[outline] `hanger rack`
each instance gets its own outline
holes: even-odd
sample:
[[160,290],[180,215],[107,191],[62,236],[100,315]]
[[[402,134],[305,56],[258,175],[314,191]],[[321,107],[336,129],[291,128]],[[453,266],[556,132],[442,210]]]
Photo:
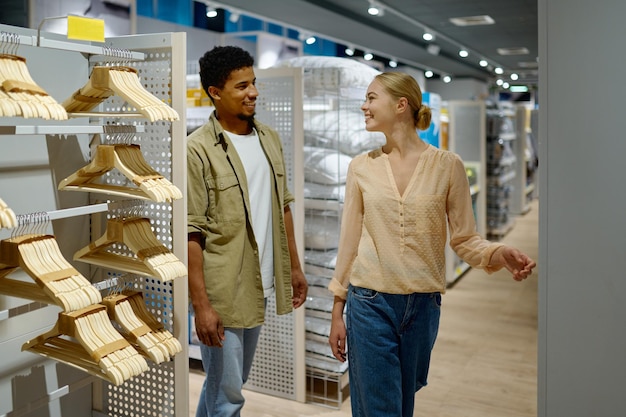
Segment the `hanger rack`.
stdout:
[[[113,195],[150,200],[157,202],[173,201],[182,198],[182,192],[168,180],[152,168],[144,158],[139,145],[135,144],[116,144],[112,145],[97,145],[95,153],[90,163],[63,180],[58,185],[59,190],[94,192],[103,192]],[[117,169],[137,187],[108,184],[97,182],[99,178],[113,169]]]
[[152,122],[162,120],[173,121],[180,120],[177,112],[145,89],[140,82],[137,70],[127,66],[95,66],[92,70],[89,80],[85,85],[64,101],[62,105],[66,111],[78,116],[82,112],[87,112],[111,96],[116,95],[124,99],[142,115]]
[[[74,260],[117,269],[122,271],[155,277],[165,281],[170,281],[179,277],[187,276],[187,268],[177,257],[158,240],[151,227],[150,219],[143,217],[130,217],[128,218],[114,218],[108,219],[105,233],[87,246],[77,251],[74,256]],[[137,256],[133,257],[107,250],[111,248],[121,250],[120,246],[125,246]]]
[[88,372],[116,385],[120,385],[131,378],[149,369],[147,363],[134,347],[116,331],[108,317],[106,305],[96,304],[77,311],[59,313],[56,325],[49,331],[25,343],[22,347],[22,351],[30,351],[62,362]]
[[102,302],[107,308],[110,319],[116,322],[123,330],[123,336],[136,347],[139,352],[148,357],[157,364],[170,360],[177,353],[182,352],[182,347],[178,341],[148,312],[143,303],[143,298],[139,292],[133,292],[126,294],[118,294],[105,297]]
[[[60,306],[65,311],[75,311],[101,301],[101,293],[63,257],[54,236],[41,234],[25,234],[0,241],[0,293],[30,299]],[[29,276],[35,280],[35,284],[9,278],[7,276],[19,268],[23,269]]]
[[25,58],[11,54],[0,54],[0,115],[8,117],[40,118],[58,120],[66,120],[68,117],[66,110],[53,99],[44,89],[37,85],[30,75],[27,67]]

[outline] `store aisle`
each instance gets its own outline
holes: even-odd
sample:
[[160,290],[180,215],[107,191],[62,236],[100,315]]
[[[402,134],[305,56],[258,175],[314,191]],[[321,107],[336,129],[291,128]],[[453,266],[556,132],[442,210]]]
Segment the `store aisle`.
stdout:
[[[537,390],[537,269],[533,275],[521,284],[513,280],[503,271],[490,275],[478,270],[470,270],[444,295],[440,331],[433,355],[428,386],[416,395],[415,417],[535,417]],[[345,401],[341,410],[284,400],[246,390],[247,403],[242,416],[247,417],[350,417],[349,400]],[[538,261],[538,201],[534,200],[529,212],[517,218],[515,228],[504,237],[503,242],[516,246]],[[197,370],[190,373],[190,415],[194,417],[198,393],[203,377]]]

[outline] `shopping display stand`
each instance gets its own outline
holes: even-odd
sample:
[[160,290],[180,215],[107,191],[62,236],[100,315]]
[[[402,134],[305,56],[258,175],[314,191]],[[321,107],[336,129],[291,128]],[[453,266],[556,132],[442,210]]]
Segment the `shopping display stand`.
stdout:
[[[153,220],[152,227],[157,240],[186,266],[186,200],[183,193],[176,199],[153,200],[149,195],[140,199],[107,192],[106,188],[72,193],[56,189],[60,181],[81,168],[90,160],[97,146],[117,139],[105,126],[131,126],[133,131],[125,140],[141,146],[141,151],[147,163],[181,191],[186,193],[185,174],[185,33],[165,33],[107,38],[104,43],[67,40],[64,36],[29,29],[0,25],[0,31],[13,43],[4,45],[24,58],[33,80],[60,104],[85,85],[94,67],[105,65],[123,65],[129,67],[158,109],[164,104],[172,111],[167,118],[116,90],[88,112],[70,111],[67,118],[48,119],[29,113],[0,117],[0,131],[3,151],[0,157],[0,194],[5,204],[18,214],[44,212],[47,218],[44,224],[24,224],[24,228],[35,227],[54,235],[64,256],[105,295],[125,273],[110,266],[84,263],[71,259],[74,252],[100,237],[105,232],[108,219],[136,212]],[[166,281],[145,272],[128,278],[133,290],[142,294],[146,309],[153,319],[151,329],[166,328],[181,345],[182,351],[163,363],[148,362],[148,369],[138,371],[137,375],[117,385],[97,376],[80,367],[68,367],[48,356],[21,351],[23,346],[36,346],[37,336],[53,328],[58,318],[59,306],[48,302],[39,290],[32,299],[0,294],[0,354],[13,359],[0,365],[0,415],[20,416],[47,407],[53,415],[71,416],[188,416],[187,301],[187,281],[184,276]],[[99,183],[117,186],[126,184],[128,172],[113,170],[98,178]],[[59,334],[70,332],[79,315],[67,313],[57,329]],[[115,249],[118,253],[134,256],[128,248],[120,244]],[[16,231],[0,229],[0,238],[5,239]],[[20,278],[19,267],[10,272]],[[60,349],[64,349],[64,341],[59,339]],[[100,307],[92,310],[105,313]]]

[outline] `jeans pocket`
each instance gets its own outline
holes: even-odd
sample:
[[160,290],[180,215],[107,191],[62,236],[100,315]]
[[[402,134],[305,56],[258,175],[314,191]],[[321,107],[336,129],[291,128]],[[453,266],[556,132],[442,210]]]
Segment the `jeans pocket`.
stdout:
[[431,299],[433,302],[434,307],[439,308],[441,307],[442,303],[442,297],[440,293],[434,293],[431,295]]
[[354,296],[358,298],[363,299],[369,300],[373,299],[378,295],[378,291],[370,289],[359,287],[352,287],[352,291]]

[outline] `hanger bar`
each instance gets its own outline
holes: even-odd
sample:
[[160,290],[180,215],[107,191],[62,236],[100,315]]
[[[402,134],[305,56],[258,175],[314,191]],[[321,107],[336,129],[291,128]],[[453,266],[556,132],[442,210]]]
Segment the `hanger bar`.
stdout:
[[[0,126],[0,135],[35,135],[39,134],[52,135],[96,134],[100,134],[105,133],[105,126],[88,125],[80,126],[54,125],[25,125],[23,126]],[[124,113],[119,115],[110,113],[68,113],[68,117],[129,117],[129,113]],[[135,125],[135,133],[142,133],[146,130],[143,125]],[[137,113],[131,117],[143,117],[141,114]]]
[[85,117],[101,117],[122,118],[145,118],[145,115],[141,113],[123,113],[101,112],[68,112],[68,117],[72,118]]
[[133,51],[129,51],[128,56],[122,57],[113,56],[108,52],[108,48],[105,46],[92,45],[87,43],[83,43],[59,40],[48,39],[39,35],[39,46],[37,36],[32,36],[15,34],[15,42],[21,45],[54,49],[84,53],[95,57],[96,56],[101,60],[113,61],[117,60],[122,61],[134,60],[133,61],[144,61],[146,53]]

